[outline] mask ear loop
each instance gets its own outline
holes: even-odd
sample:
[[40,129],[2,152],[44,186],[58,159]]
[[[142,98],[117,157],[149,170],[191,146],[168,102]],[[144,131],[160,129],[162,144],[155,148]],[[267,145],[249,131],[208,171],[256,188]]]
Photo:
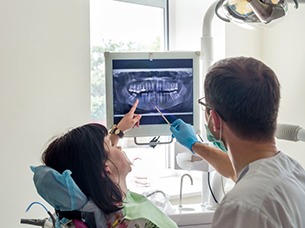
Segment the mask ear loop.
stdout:
[[[222,139],[222,129],[223,131],[222,124],[222,120],[218,113],[216,112],[218,117],[220,120],[220,134],[219,141],[223,140]],[[208,118],[208,124],[211,116],[211,113]]]
[[210,112],[208,118],[207,122],[207,126],[208,126],[211,118],[211,115]]
[[222,138],[222,129],[223,131],[222,126],[222,121],[220,117],[219,116],[220,122],[220,137],[219,139],[221,142]]

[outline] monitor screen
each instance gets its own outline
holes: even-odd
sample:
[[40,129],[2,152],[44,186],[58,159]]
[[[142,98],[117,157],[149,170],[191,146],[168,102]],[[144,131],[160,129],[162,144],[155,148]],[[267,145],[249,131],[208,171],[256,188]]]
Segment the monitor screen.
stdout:
[[107,123],[108,127],[119,122],[124,115],[129,111],[136,99],[140,100],[136,112],[142,115],[139,128],[135,128],[125,133],[126,136],[134,137],[149,136],[170,135],[169,127],[168,123],[164,120],[156,108],[157,107],[163,114],[170,123],[179,118],[199,129],[198,124],[198,103],[193,101],[198,99],[199,83],[199,52],[162,52],[144,53],[140,52],[122,53],[111,53],[107,52],[105,55],[106,79],[106,94],[107,116]]

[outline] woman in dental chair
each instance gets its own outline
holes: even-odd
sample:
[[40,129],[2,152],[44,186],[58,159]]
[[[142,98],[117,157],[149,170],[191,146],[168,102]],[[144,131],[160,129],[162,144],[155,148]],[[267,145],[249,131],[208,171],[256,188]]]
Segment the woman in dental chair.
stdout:
[[[145,227],[149,228],[158,227],[165,228],[178,227],[173,221],[143,196],[129,191],[126,184],[126,176],[131,170],[131,165],[121,148],[117,144],[124,132],[138,125],[141,116],[134,113],[138,104],[138,99],[131,109],[109,134],[107,129],[102,125],[96,123],[92,123],[81,126],[71,130],[62,136],[52,141],[43,153],[42,158],[44,164],[47,169],[51,168],[60,175],[68,171],[73,180],[79,188],[82,193],[102,212],[101,221],[97,221],[94,227]],[[73,217],[73,212],[72,214],[57,210],[58,215],[64,217],[68,214]],[[45,187],[46,191],[49,191],[50,187]],[[75,200],[76,204],[81,201]],[[40,179],[46,181],[45,177]]]

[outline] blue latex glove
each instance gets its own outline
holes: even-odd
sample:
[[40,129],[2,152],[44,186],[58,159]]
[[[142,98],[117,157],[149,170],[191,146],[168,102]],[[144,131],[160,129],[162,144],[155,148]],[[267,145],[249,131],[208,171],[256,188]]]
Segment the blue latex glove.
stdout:
[[193,154],[192,147],[194,143],[199,142],[199,141],[197,138],[196,134],[192,125],[186,123],[182,120],[180,119],[176,119],[171,125],[170,129],[173,134],[173,135],[177,140],[178,142],[190,150],[191,150]]

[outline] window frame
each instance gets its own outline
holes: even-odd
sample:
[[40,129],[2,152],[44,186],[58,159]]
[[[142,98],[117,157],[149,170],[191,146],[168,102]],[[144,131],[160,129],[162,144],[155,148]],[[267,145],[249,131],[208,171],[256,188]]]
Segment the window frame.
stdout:
[[131,3],[141,5],[150,6],[154,7],[161,8],[163,9],[164,25],[164,51],[170,50],[169,49],[169,4],[168,0],[114,0],[117,1]]

